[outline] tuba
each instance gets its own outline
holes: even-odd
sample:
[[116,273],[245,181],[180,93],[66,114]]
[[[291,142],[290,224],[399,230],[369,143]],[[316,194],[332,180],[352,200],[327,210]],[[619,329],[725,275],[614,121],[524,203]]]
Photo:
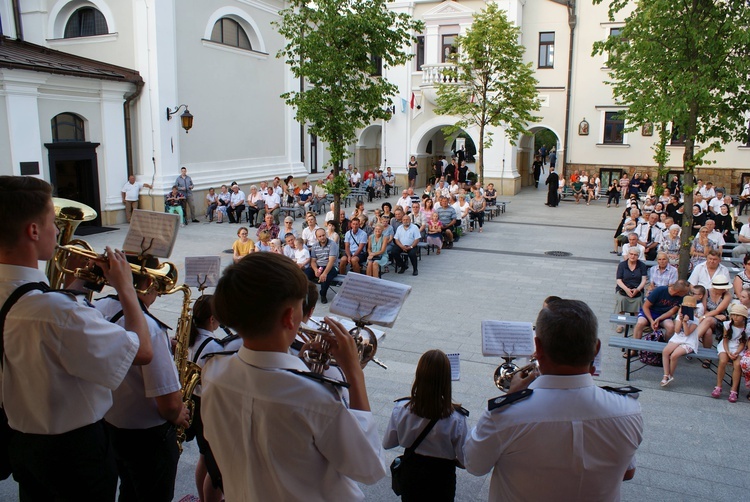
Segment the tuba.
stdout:
[[[94,253],[93,248],[85,241],[72,238],[78,226],[83,222],[94,220],[97,216],[97,212],[92,208],[86,205],[76,201],[62,198],[53,197],[52,199],[55,210],[55,224],[58,228],[59,232],[57,238],[57,242],[58,246],[68,246]],[[66,272],[58,267],[57,252],[54,258],[47,263],[46,270],[46,275],[52,289],[62,289]]]

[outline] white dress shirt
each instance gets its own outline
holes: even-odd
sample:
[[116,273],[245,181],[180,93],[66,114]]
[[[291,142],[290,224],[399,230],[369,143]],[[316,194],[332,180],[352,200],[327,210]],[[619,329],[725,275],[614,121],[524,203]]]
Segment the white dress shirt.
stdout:
[[[123,382],[113,393],[113,406],[105,415],[106,422],[123,429],[146,429],[164,424],[166,420],[159,414],[155,397],[177,392],[181,388],[174,359],[171,353],[169,339],[166,331],[151,316],[145,315],[151,338],[153,353],[152,361],[146,365],[131,366]],[[122,310],[120,302],[113,298],[103,298],[95,302],[95,307],[109,320]],[[122,315],[115,323],[124,327],[125,319]]]
[[728,278],[730,277],[728,270],[724,265],[720,264],[718,265],[716,270],[713,275],[709,273],[705,261],[697,265],[696,265],[688,279],[688,281],[692,286],[700,285],[706,288],[706,290],[710,289],[713,277],[717,275],[723,275]]
[[245,193],[241,190],[238,190],[235,194],[233,191],[230,195],[230,204],[233,208],[239,205],[244,205],[246,197]]
[[580,501],[614,501],[620,499],[620,486],[624,475],[632,463],[643,434],[643,422],[639,403],[633,398],[612,393],[596,387],[590,374],[568,376],[544,375],[532,382],[533,394],[528,398],[492,411],[485,411],[470,434],[465,446],[466,468],[473,475],[484,475],[494,468],[491,479],[489,500]]
[[125,194],[125,200],[133,202],[139,200],[139,195],[140,191],[144,184],[136,181],[136,182],[132,184],[128,181],[126,182],[121,191],[121,192]]
[[[5,355],[0,382],[3,403],[11,428],[22,432],[37,434],[61,434],[100,421],[112,404],[112,391],[120,385],[131,365],[139,347],[137,335],[105,320],[100,312],[64,294],[31,291],[19,299],[6,318],[4,333]],[[25,267],[0,264],[0,304],[4,303],[16,288],[27,282],[49,282],[41,270]]]
[[231,501],[346,501],[363,500],[364,496],[354,481],[371,484],[383,478],[386,470],[377,427],[370,412],[346,409],[336,387],[285,370],[294,369],[306,372],[307,368],[300,359],[287,353],[253,351],[242,346],[237,354],[212,358],[204,367],[201,410],[205,432],[223,476],[225,498]]
[[[463,465],[464,461],[464,445],[468,431],[466,420],[466,416],[454,410],[450,416],[437,421],[433,428],[414,451],[420,455],[451,460],[456,459]],[[425,427],[429,424],[430,420],[412,413],[408,408],[409,400],[405,400],[397,403],[392,412],[383,440],[383,448],[389,449],[399,446],[406,448],[411,447]]]

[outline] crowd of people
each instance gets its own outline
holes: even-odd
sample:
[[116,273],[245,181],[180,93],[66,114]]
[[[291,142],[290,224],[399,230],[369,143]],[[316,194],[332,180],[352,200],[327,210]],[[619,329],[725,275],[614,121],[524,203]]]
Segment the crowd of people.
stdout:
[[[616,273],[616,312],[638,315],[633,337],[642,338],[644,330],[657,332],[652,337],[668,343],[661,354],[664,373],[661,383],[662,387],[671,384],[679,357],[698,352],[699,347],[710,349],[715,346],[719,359],[716,385],[711,393],[714,398],[720,397],[727,364],[732,365],[732,382],[728,400],[737,402],[739,385],[744,373],[746,385],[750,387],[750,350],[746,351],[745,325],[750,307],[750,256],[742,243],[750,242],[750,224],[743,225],[738,235],[734,235],[735,213],[731,198],[721,189],[714,188],[712,183],[697,180],[694,191],[693,222],[690,249],[690,274],[687,281],[677,280],[684,208],[680,196],[682,188],[677,176],[658,198],[653,195],[653,186],[645,174],[642,179],[637,173],[629,180],[626,175],[619,181],[617,189],[627,196],[622,220],[615,233],[613,253],[623,256]],[[730,281],[730,271],[722,262],[724,247],[739,240],[740,245],[731,252],[735,258],[743,258],[743,269]],[[702,367],[711,368],[711,360],[703,360]],[[645,191],[645,201],[641,201],[638,194]],[[625,353],[623,357],[633,357],[635,352]],[[612,199],[619,205],[619,196]],[[623,327],[619,326],[616,332],[623,332]]]

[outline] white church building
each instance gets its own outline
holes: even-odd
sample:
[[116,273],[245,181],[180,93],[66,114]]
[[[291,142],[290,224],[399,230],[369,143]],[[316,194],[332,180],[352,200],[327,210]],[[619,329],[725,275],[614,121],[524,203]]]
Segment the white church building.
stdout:
[[[325,145],[294,120],[294,111],[278,96],[301,85],[275,53],[286,43],[273,26],[286,3],[281,0],[0,0],[0,174],[26,174],[42,177],[54,185],[58,196],[79,200],[97,209],[101,225],[125,221],[120,191],[130,173],[155,188],[142,191],[142,207],[161,209],[163,194],[170,189],[183,165],[194,182],[198,198],[209,188],[235,181],[245,187],[262,180],[293,175],[298,180],[321,177],[328,158]],[[623,23],[609,22],[605,5],[595,6],[588,0],[506,0],[497,2],[521,31],[521,41],[536,73],[540,103],[539,120],[513,145],[500,128],[494,131],[494,145],[485,151],[485,182],[494,182],[503,194],[514,194],[533,182],[530,172],[536,132],[547,130],[554,134],[559,166],[599,172],[603,183],[623,172],[654,171],[651,148],[657,136],[647,128],[627,134],[617,116],[618,107],[608,86],[604,57],[590,55],[593,42],[616,34]],[[478,145],[478,131],[470,129],[446,139],[441,129],[456,118],[434,114],[436,90],[454,40],[471,26],[473,15],[484,8],[486,0],[414,0],[390,2],[389,8],[425,21],[425,28],[410,49],[415,57],[405,66],[384,69],[383,76],[398,86],[390,121],[378,121],[363,129],[350,149],[349,162],[363,171],[389,166],[403,179],[410,154],[419,159],[419,186],[426,182],[432,160],[439,155],[449,155],[458,144]],[[750,156],[749,145],[727,144],[723,153],[712,156],[716,165],[698,172],[737,193]],[[669,166],[680,172],[682,147],[675,141]],[[187,110],[194,118],[189,132],[181,128],[181,117]]]

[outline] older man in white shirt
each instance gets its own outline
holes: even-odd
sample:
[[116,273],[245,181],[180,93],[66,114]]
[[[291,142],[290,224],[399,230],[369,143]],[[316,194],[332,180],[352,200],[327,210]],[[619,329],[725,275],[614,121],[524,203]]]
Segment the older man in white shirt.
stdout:
[[726,267],[721,264],[721,254],[718,250],[712,249],[707,252],[706,261],[696,266],[687,281],[692,285],[701,285],[707,290],[711,288],[713,278],[718,275],[722,275],[726,277],[730,276]]

